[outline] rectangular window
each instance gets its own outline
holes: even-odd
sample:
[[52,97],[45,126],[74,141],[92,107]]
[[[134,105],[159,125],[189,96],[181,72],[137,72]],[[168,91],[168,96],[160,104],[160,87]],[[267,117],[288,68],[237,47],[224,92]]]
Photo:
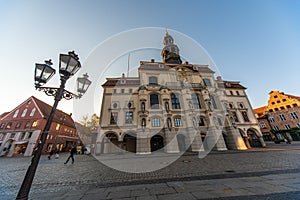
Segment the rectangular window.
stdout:
[[129,89],[129,93],[131,94],[133,90],[131,89]]
[[11,133],[10,138],[11,139],[13,139],[15,137],[15,133]]
[[5,126],[5,123],[2,123],[0,127],[2,130]]
[[160,127],[160,118],[153,118],[151,119],[152,127]]
[[239,97],[240,96],[239,91],[236,91],[236,93]]
[[113,90],[114,95],[117,91],[116,89],[113,89]]
[[249,119],[246,111],[242,111],[241,113],[245,122],[249,122],[250,120]]
[[152,76],[150,77],[149,78],[149,85],[157,85],[158,84],[157,77]]
[[6,126],[6,129],[10,129],[12,126],[12,122],[8,122]]
[[174,123],[175,127],[179,127],[183,126],[181,117],[177,117],[175,118],[174,119]]
[[213,107],[214,109],[218,109],[215,99],[212,95],[210,95],[210,99]]
[[290,129],[291,128],[289,124],[286,124],[284,125],[285,129]]
[[278,126],[273,126],[273,129],[277,131],[279,130]]
[[239,122],[239,120],[235,111],[231,111],[232,117],[233,117],[235,122]]
[[261,128],[266,128],[266,126],[265,122],[260,122],[259,124]]
[[38,124],[37,120],[36,122],[35,120],[32,124],[32,127],[36,127]]
[[121,93],[124,93],[125,90],[123,89],[121,89]]
[[22,132],[19,137],[19,140],[24,140],[25,138],[25,134],[27,133],[23,132]]
[[282,121],[286,120],[285,116],[283,115],[285,114],[280,114],[279,117]]
[[21,122],[17,122],[16,126],[14,127],[16,128],[20,128],[21,126]]
[[30,128],[31,124],[30,121],[27,121],[25,125],[25,128]]
[[293,119],[298,119],[298,117],[296,113],[295,112],[291,112],[293,113],[290,113]]
[[200,109],[201,107],[199,98],[198,94],[193,93],[192,96],[192,100],[194,109]]
[[198,125],[201,126],[205,126],[204,118],[202,117],[197,117],[198,119]]
[[60,128],[60,124],[58,123],[57,123],[56,128],[57,132]]
[[128,124],[132,124],[133,120],[133,112],[126,112],[125,115],[125,123]]
[[203,82],[205,86],[210,87],[211,87],[211,84],[210,79],[203,79]]
[[297,127],[300,128],[300,123],[297,123]]
[[118,113],[116,112],[111,112],[110,124],[117,124],[118,117]]
[[2,132],[0,135],[0,141],[3,141],[4,138],[4,134]]
[[269,122],[275,122],[275,121],[274,117],[270,117],[268,118]]

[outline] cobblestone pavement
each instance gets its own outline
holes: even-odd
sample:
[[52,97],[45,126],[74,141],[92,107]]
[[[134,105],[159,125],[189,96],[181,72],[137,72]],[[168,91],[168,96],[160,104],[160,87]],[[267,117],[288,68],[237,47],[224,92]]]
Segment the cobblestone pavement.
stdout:
[[[30,199],[136,199],[198,199],[209,198],[232,199],[250,199],[254,198],[259,199],[300,199],[300,142],[289,145],[268,143],[268,148],[255,148],[245,151],[213,152],[201,160],[193,153],[188,153],[182,156],[175,162],[164,168],[157,171],[145,173],[125,173],[107,167],[91,156],[81,155],[76,155],[74,164],[63,164],[69,154],[61,154],[59,159],[48,160],[46,156],[42,156],[31,190]],[[0,199],[14,199],[23,179],[31,158],[22,157],[14,158],[0,158],[1,173],[0,186]],[[119,161],[124,163],[128,162],[126,155],[116,155]],[[140,156],[139,160],[147,159],[147,156]],[[112,157],[107,156],[107,160]]]

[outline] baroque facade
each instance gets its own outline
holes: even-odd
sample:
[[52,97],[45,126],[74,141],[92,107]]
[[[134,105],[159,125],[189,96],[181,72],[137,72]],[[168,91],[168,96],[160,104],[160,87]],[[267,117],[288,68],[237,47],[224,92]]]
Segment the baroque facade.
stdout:
[[269,99],[267,105],[259,108],[254,109],[255,114],[259,122],[260,127],[262,132],[268,137],[272,140],[277,141],[281,141],[285,139],[290,141],[295,140],[300,140],[299,136],[300,124],[300,97],[288,94],[278,91],[274,90],[269,93]]
[[[33,153],[40,139],[41,134],[45,126],[52,107],[33,96],[30,97],[11,111],[1,115],[0,124],[0,156],[31,156]],[[54,118],[52,123],[44,146],[43,153],[47,152],[55,147],[59,148],[61,152],[67,150],[73,145],[78,144],[79,139],[74,122],[70,115],[59,110],[56,110]]]
[[[255,138],[261,146],[265,145],[243,86],[236,82],[223,81],[220,77],[215,81],[214,72],[206,65],[197,65],[186,62],[182,63],[178,48],[174,41],[173,37],[166,33],[164,40],[164,47],[162,51],[162,62],[150,61],[141,61],[138,70],[138,77],[127,77],[123,76],[116,78],[108,78],[103,85],[103,96],[100,117],[100,125],[96,147],[96,154],[127,151],[139,154],[148,154],[154,151],[163,151],[169,153],[176,153],[188,150],[198,152],[212,149],[217,150],[237,149],[242,150],[251,147],[247,133],[255,134]],[[232,116],[232,111],[238,111],[235,115],[240,115],[238,120]],[[229,95],[233,91],[239,91],[239,95]],[[230,108],[228,102],[236,106]]]

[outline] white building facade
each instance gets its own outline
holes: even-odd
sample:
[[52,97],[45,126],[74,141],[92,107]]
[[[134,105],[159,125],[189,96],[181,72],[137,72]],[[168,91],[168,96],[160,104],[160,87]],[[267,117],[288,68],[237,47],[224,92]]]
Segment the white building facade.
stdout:
[[[190,64],[186,62],[182,63],[179,53],[179,49],[170,35],[167,32],[164,41],[164,47],[162,51],[163,62],[157,62],[153,60],[147,62],[142,60],[138,69],[138,77],[128,77],[110,78],[101,86],[104,88],[100,117],[100,126],[96,146],[96,154],[107,153],[114,153],[127,151],[139,154],[149,154],[155,151],[162,151],[168,153],[176,153],[184,151],[192,151],[197,152],[202,151],[236,149],[243,150],[249,148],[248,139],[240,129],[244,131],[244,121],[236,122],[232,116],[232,113],[228,106],[228,102],[243,102],[244,108],[252,125],[251,128],[256,129],[257,122],[243,87],[237,89],[241,92],[240,100],[228,95],[228,88],[221,79],[215,81],[214,72],[206,65],[200,65]],[[262,147],[264,146],[259,127],[255,133]]]

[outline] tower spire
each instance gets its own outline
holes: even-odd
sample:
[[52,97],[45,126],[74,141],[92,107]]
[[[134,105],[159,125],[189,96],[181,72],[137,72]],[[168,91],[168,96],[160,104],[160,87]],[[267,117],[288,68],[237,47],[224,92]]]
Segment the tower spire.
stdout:
[[163,59],[163,62],[168,63],[181,64],[182,62],[179,53],[179,49],[177,45],[175,43],[174,45],[174,40],[172,36],[170,35],[169,34],[167,28],[166,29],[166,34],[164,38],[164,47],[161,54]]

